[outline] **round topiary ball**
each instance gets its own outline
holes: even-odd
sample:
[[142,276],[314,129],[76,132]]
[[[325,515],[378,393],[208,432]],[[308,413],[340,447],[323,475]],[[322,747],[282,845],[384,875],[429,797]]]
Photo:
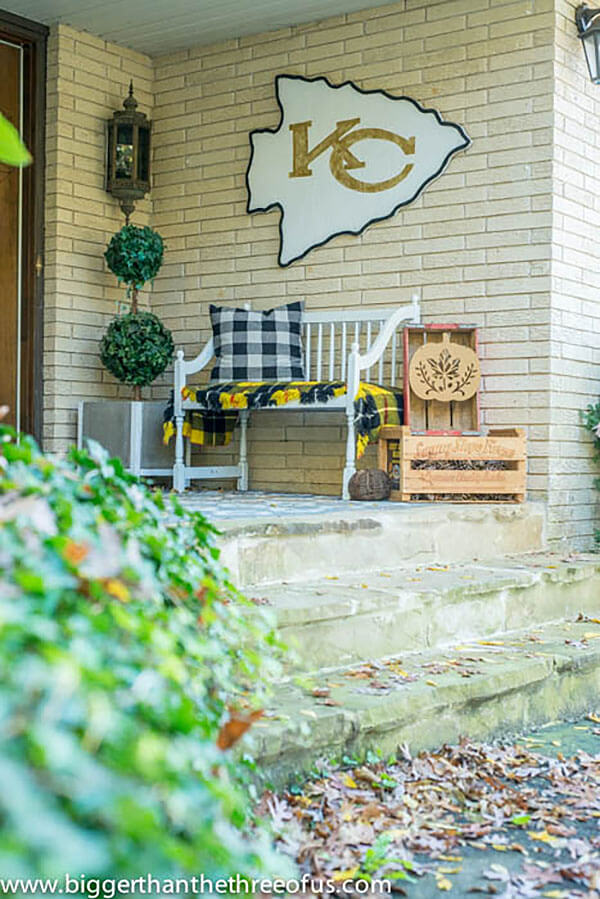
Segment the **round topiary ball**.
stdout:
[[149,227],[139,227],[132,225],[126,225],[112,237],[104,254],[108,266],[120,281],[139,289],[146,282],[153,279],[158,272],[163,261],[164,243],[160,234]]
[[109,325],[101,341],[100,348],[102,364],[119,380],[129,385],[146,386],[153,382],[166,368],[173,356],[174,346],[172,335],[156,315],[148,312],[135,312],[116,317]]

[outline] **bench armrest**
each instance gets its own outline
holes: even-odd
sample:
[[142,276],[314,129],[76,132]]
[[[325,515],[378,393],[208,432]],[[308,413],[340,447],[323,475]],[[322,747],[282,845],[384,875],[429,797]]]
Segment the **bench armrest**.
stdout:
[[213,338],[210,339],[198,355],[189,361],[185,361],[183,349],[177,350],[174,371],[174,411],[176,416],[183,414],[182,401],[182,391],[186,384],[187,376],[202,370],[210,361],[214,355],[214,347]]
[[400,307],[388,318],[377,337],[364,354],[360,354],[358,344],[353,344],[348,361],[348,396],[354,398],[358,390],[361,371],[372,368],[380,359],[399,325],[402,321],[418,324],[420,320],[420,310],[418,294],[414,294],[411,303]]

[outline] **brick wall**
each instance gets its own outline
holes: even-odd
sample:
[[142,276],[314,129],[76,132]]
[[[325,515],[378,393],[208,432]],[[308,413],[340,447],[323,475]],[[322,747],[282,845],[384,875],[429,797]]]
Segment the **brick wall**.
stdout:
[[[48,54],[47,156],[45,222],[44,445],[50,451],[63,451],[75,440],[77,400],[84,398],[127,396],[130,390],[120,385],[100,366],[98,341],[124,293],[104,263],[103,253],[110,236],[125,223],[116,201],[104,191],[105,156],[104,123],[122,103],[132,77],[140,109],[148,112],[152,103],[152,65],[149,58],[61,25],[51,32]],[[140,203],[134,220],[140,224],[150,223],[150,202]]]
[[[140,205],[136,221],[158,227],[167,242],[166,262],[151,294],[152,307],[174,331],[176,342],[192,354],[209,337],[208,303],[250,303],[260,309],[303,296],[309,308],[396,304],[420,290],[425,320],[476,322],[481,328],[484,421],[489,425],[526,425],[529,435],[531,496],[549,499],[551,539],[583,545],[589,542],[596,513],[591,444],[579,425],[579,409],[598,396],[596,283],[600,260],[595,237],[598,215],[598,89],[590,85],[573,22],[574,0],[407,0],[395,4],[308,25],[190,50],[153,60],[61,26],[50,38],[46,300],[46,446],[62,450],[75,436],[75,408],[78,397],[127,395],[100,367],[96,343],[121,294],[101,258],[107,239],[123,222],[116,203],[104,191],[103,121],[120,105],[131,75],[142,107],[154,120],[153,200]],[[247,216],[244,178],[249,156],[248,131],[278,123],[273,78],[281,72],[353,80],[360,86],[407,94],[465,126],[473,142],[416,203],[358,237],[340,237],[284,270],[277,267],[278,212]],[[344,428],[341,414],[257,413],[250,431],[251,487],[336,493],[342,477]],[[201,453],[203,463],[230,461],[228,450]],[[165,396],[171,381],[170,371],[152,389],[153,396]]]
[[[168,243],[168,263],[154,285],[152,304],[190,354],[208,337],[208,304],[249,302],[261,309],[302,296],[312,309],[359,305],[391,305],[409,300],[414,289],[421,290],[425,320],[476,322],[481,328],[484,378],[484,417],[489,425],[527,425],[530,439],[530,485],[535,496],[545,496],[548,486],[550,446],[550,239],[552,220],[552,96],[554,12],[552,0],[443,0],[408,0],[388,6],[156,59],[154,122],[158,146],[155,159],[154,222]],[[244,177],[249,155],[248,131],[273,126],[280,120],[272,83],[277,73],[327,76],[334,82],[350,79],[360,86],[409,95],[464,126],[474,142],[413,205],[358,237],[339,237],[286,269],[277,268],[278,212],[247,216]],[[343,417],[278,413],[257,414],[250,430],[251,486],[338,493],[343,459]],[[203,461],[214,461],[214,454],[203,453]]]
[[553,190],[551,358],[545,362],[551,369],[552,395],[550,434],[552,445],[550,468],[550,537],[570,545],[583,545],[598,521],[597,494],[592,481],[598,474],[598,464],[593,460],[592,441],[581,428],[580,411],[590,402],[597,403],[600,392],[600,304],[599,296],[600,252],[598,237],[600,222],[600,200],[598,189],[600,178],[600,159],[597,152],[600,138],[600,89],[591,83],[574,23],[575,1],[557,0]]

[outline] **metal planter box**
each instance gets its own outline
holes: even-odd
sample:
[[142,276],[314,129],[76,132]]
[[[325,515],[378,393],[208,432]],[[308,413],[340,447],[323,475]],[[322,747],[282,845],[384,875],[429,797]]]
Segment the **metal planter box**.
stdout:
[[164,446],[162,439],[162,423],[166,401],[137,401],[101,400],[97,401],[80,401],[78,409],[78,433],[77,444],[79,448],[85,446],[85,438],[91,438],[106,448],[110,455],[120,458],[131,473],[140,476],[171,477],[173,470],[172,448]]

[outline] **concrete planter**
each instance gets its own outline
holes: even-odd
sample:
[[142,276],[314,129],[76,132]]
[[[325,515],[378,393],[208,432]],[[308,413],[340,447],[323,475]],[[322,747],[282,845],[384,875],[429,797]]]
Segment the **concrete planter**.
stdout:
[[172,448],[164,446],[162,439],[162,422],[166,401],[139,401],[102,400],[98,401],[80,401],[78,409],[78,447],[84,447],[86,437],[95,440],[107,449],[110,455],[120,458],[131,473],[140,476],[171,476],[173,461]]

